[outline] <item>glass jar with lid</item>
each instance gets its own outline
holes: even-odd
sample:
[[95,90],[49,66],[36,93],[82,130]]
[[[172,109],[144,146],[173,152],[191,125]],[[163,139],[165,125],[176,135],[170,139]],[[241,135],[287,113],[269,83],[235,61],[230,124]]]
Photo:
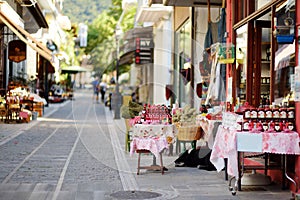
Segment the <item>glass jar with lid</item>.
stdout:
[[285,108],[280,108],[279,111],[279,117],[282,119],[286,119],[287,117],[287,109]]
[[269,119],[273,118],[273,116],[272,109],[268,107],[266,107],[265,110],[265,117]]
[[294,116],[295,109],[292,107],[290,108],[288,108],[287,111],[287,118],[290,119],[294,119],[295,118],[295,114]]
[[257,109],[253,108],[255,109],[251,109],[250,111],[251,113],[251,119],[257,119],[257,113],[258,115]]
[[250,109],[246,108],[248,109],[245,109],[244,114],[244,119],[250,119],[251,117],[251,113]]
[[273,118],[277,119],[281,117],[280,116],[279,109],[278,108],[274,108],[273,110],[272,108],[272,114]]
[[257,114],[259,119],[264,119],[266,117],[265,114],[265,109],[263,108],[258,108],[258,114]]

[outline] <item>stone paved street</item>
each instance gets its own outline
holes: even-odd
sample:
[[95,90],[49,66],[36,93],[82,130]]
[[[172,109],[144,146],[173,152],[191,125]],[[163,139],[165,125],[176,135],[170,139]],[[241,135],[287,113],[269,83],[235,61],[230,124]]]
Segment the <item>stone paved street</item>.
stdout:
[[[224,174],[213,171],[200,170],[196,168],[175,168],[174,161],[177,157],[164,155],[164,164],[169,170],[163,175],[157,172],[142,171],[141,175],[136,175],[137,155],[130,156],[128,152],[124,152],[125,132],[125,124],[123,119],[113,121],[113,113],[102,104],[92,102],[92,91],[76,91],[75,100],[57,104],[51,104],[46,108],[44,117],[39,117],[38,120],[23,124],[8,124],[0,123],[0,200],[57,200],[136,199],[170,199],[183,200],[187,199],[220,200],[239,199],[243,200],[258,199],[288,199],[292,197],[289,190],[281,190],[279,186],[275,185],[258,190],[250,190],[240,191],[233,197],[228,189],[228,183],[224,179]],[[152,163],[152,155],[143,155],[143,162]]]

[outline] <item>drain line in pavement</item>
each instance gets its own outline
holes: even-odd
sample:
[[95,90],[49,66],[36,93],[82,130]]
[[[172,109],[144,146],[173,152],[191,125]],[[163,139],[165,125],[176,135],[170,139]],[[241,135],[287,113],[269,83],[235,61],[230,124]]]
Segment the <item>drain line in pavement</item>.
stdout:
[[137,183],[135,179],[135,178],[131,172],[129,165],[126,159],[123,151],[121,147],[120,143],[114,124],[112,115],[107,108],[106,110],[105,108],[105,112],[107,123],[109,128],[108,129],[110,133],[111,140],[116,162],[121,180],[123,188],[126,191],[135,191],[139,190]]

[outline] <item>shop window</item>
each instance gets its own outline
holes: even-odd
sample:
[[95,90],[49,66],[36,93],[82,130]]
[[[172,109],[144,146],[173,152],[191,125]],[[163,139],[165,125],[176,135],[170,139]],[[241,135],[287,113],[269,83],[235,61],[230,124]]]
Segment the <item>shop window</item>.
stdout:
[[236,69],[237,73],[236,77],[237,89],[236,94],[237,92],[237,96],[242,104],[246,101],[246,84],[247,64],[247,40],[248,36],[247,29],[247,24],[243,26],[236,30],[236,36],[237,34],[236,41]]
[[190,66],[191,58],[191,23],[189,19],[187,22],[180,27],[178,31],[176,31],[175,40],[175,62],[176,70],[178,75],[176,79],[174,84],[177,89],[178,87],[178,91],[174,91],[178,94],[177,99],[181,107],[182,106],[190,103],[190,96],[192,96],[188,93],[192,92],[189,90],[190,86],[190,70],[191,64]]
[[276,24],[274,35],[278,44],[275,55],[274,78],[274,98],[276,104],[282,104],[286,102],[292,104],[294,98],[293,85],[294,81],[295,55],[295,6],[291,5],[286,2],[286,3],[277,8],[274,18],[275,26]]

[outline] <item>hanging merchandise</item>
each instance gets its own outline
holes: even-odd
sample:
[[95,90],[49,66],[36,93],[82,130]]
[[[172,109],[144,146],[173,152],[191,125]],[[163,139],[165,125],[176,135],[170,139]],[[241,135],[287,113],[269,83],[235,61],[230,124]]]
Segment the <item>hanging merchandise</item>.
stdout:
[[198,97],[201,98],[202,98],[202,91],[203,83],[197,83],[196,88],[196,92]]
[[219,46],[218,51],[218,55],[219,63],[224,64],[229,64],[234,63],[235,59],[235,46],[232,44],[221,43]]
[[218,42],[222,43],[226,43],[226,35],[225,37],[226,31],[226,13],[225,4],[225,0],[222,1],[222,6],[220,19],[218,23]]
[[211,46],[211,55],[212,63],[211,68],[209,85],[206,99],[205,104],[212,104],[212,101],[215,101],[220,102],[225,101],[225,84],[222,78],[221,69],[224,65],[221,65],[221,63],[219,61],[220,44],[218,43],[217,43]]
[[[222,6],[220,19],[218,23],[218,42],[223,43],[221,44],[226,43],[226,32],[227,34],[226,27],[226,15],[225,0],[222,1]],[[223,80],[224,84],[225,86],[226,84],[226,67],[225,65],[221,65],[221,76]],[[224,64],[226,64],[225,62]]]
[[205,49],[209,49],[210,47],[213,43],[212,29],[211,25],[212,27],[211,23],[213,22],[211,22],[210,7],[210,0],[207,1],[208,9],[208,25],[207,32],[205,37],[204,46]]
[[[202,81],[207,83],[209,85],[211,73],[212,58],[211,55],[211,46],[218,41],[218,32],[219,26],[218,28],[220,22],[217,22],[215,23],[211,21],[210,2],[210,0],[207,1],[208,9],[208,23],[207,30],[204,43],[203,59],[202,60],[199,64],[199,68],[200,74]],[[222,27],[224,25],[223,23]]]
[[191,79],[191,68],[186,68],[188,69],[181,69],[180,72],[181,76],[182,74],[184,85],[186,85]]
[[169,99],[173,94],[173,85],[166,85],[165,88],[165,94],[166,100],[170,100]]
[[199,68],[200,74],[202,81],[203,81],[209,84],[209,80],[211,69],[211,62],[212,64],[211,60],[210,55],[208,52],[204,51],[203,54],[203,59],[199,64]]
[[278,44],[291,44],[294,42],[295,36],[295,23],[294,25],[295,17],[295,11],[283,9],[282,9],[276,13],[275,24],[276,24],[275,29],[274,36],[275,34]]

